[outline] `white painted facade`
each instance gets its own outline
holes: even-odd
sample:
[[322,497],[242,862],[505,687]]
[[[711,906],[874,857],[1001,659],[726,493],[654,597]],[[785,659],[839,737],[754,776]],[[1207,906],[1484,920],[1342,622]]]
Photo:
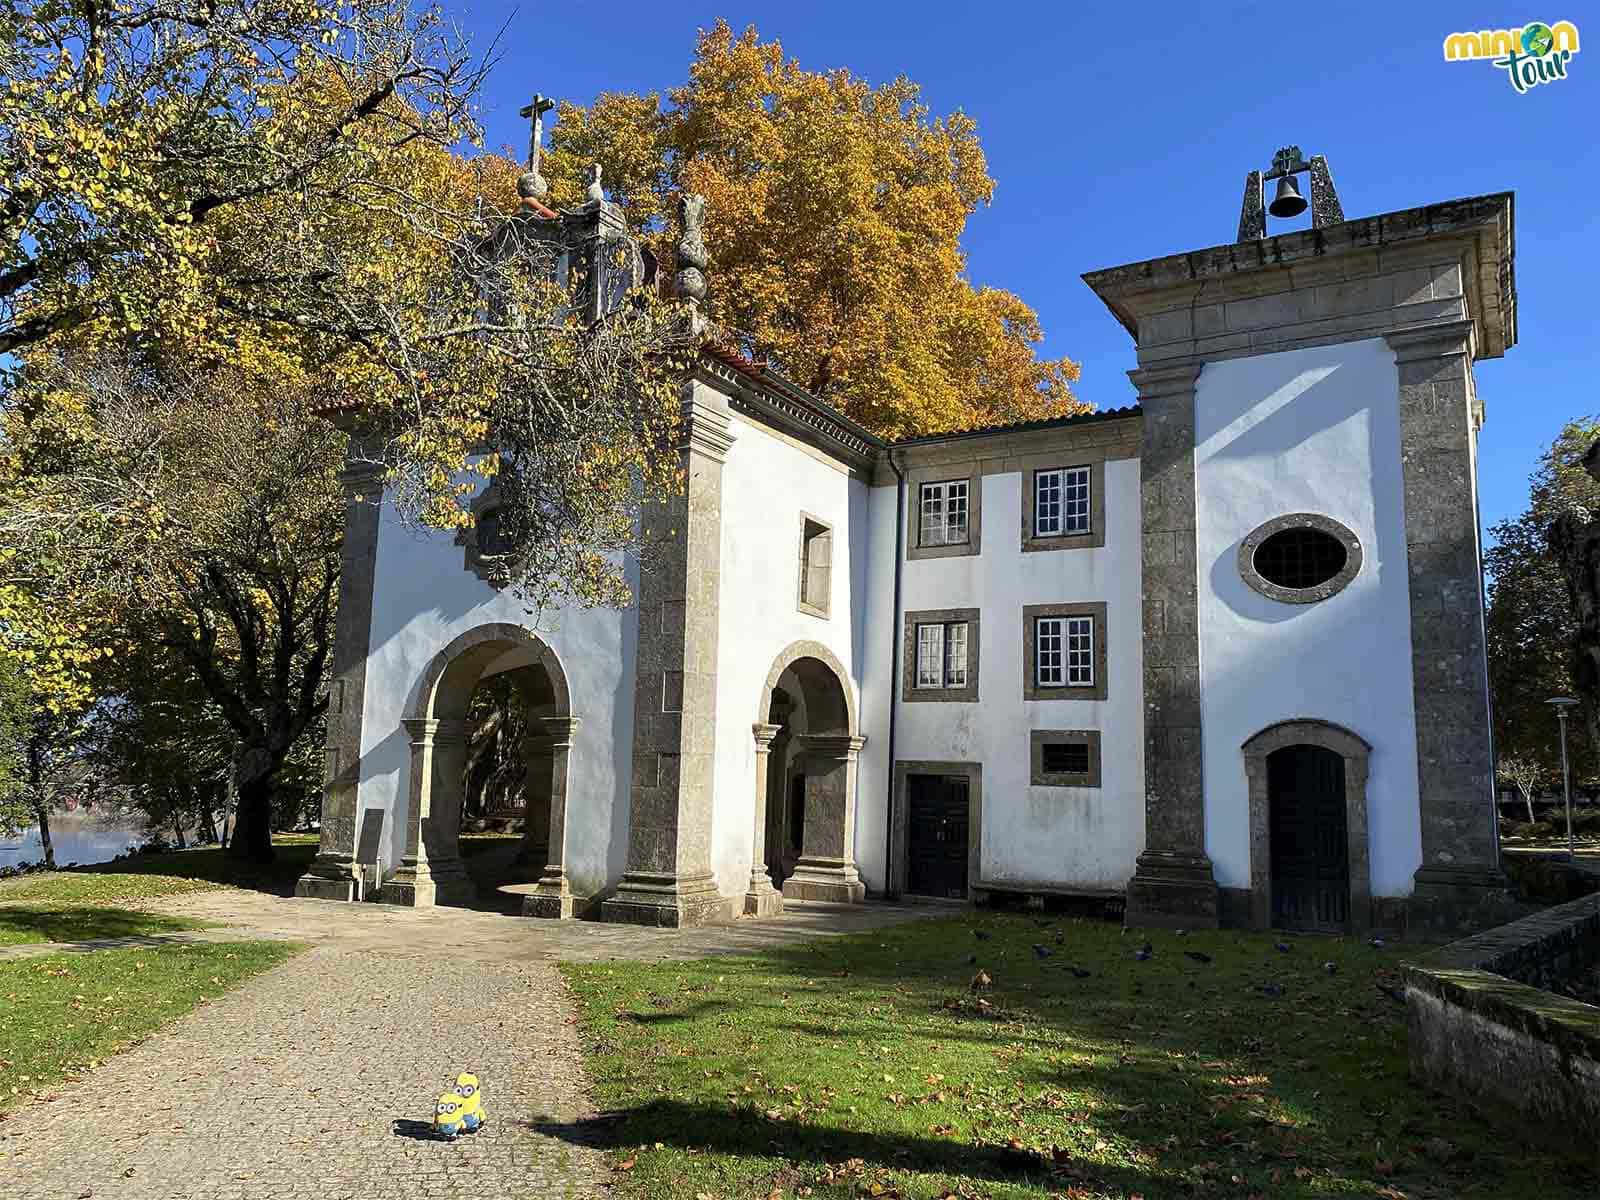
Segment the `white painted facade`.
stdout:
[[[1377,339],[1208,363],[1196,385],[1195,471],[1203,761],[1206,802],[1206,846],[1220,887],[1250,887],[1249,818],[1242,744],[1276,721],[1303,719],[1330,722],[1355,732],[1372,746],[1367,794],[1372,894],[1407,896],[1422,853],[1417,791],[1417,749],[1395,357],[1385,340]],[[1302,512],[1331,516],[1357,534],[1362,546],[1362,569],[1343,591],[1317,603],[1288,605],[1247,587],[1238,568],[1239,543],[1258,526],[1282,514]]]

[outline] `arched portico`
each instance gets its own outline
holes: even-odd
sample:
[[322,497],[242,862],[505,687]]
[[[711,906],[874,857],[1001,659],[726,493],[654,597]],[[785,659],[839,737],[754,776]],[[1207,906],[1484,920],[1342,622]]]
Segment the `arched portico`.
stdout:
[[1320,747],[1341,759],[1349,894],[1349,926],[1352,933],[1367,929],[1371,922],[1371,893],[1368,838],[1367,785],[1371,746],[1358,735],[1334,723],[1313,719],[1297,719],[1272,724],[1251,737],[1242,745],[1249,798],[1251,925],[1266,929],[1273,924],[1272,794],[1268,759],[1277,752],[1303,746]]
[[[744,905],[747,915],[768,915],[781,911],[783,898],[855,903],[866,895],[854,859],[856,774],[858,753],[865,739],[858,735],[857,710],[845,667],[828,648],[814,641],[796,641],[778,655],[764,683],[752,731],[755,741],[754,818],[751,879]],[[772,883],[768,860],[795,834],[799,835],[798,858],[779,892]]]
[[481,625],[459,636],[435,656],[421,676],[405,724],[411,745],[405,851],[396,874],[382,888],[385,901],[418,906],[472,900],[475,889],[459,856],[458,842],[465,784],[466,716],[474,689],[489,670],[514,670],[517,689],[529,708],[529,733],[524,743],[527,765],[525,833],[518,857],[541,870],[536,890],[525,899],[525,914],[563,918],[572,914],[572,899],[565,871],[565,844],[568,755],[578,720],[572,713],[567,679],[555,652],[533,632],[511,623]]

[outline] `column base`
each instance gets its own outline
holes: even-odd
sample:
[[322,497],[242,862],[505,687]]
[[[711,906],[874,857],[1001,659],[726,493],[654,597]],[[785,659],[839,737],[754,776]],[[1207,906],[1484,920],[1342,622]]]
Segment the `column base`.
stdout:
[[801,857],[794,872],[783,883],[782,894],[785,899],[850,904],[862,903],[865,898],[865,889],[854,863],[841,860]]
[[668,874],[629,872],[624,875],[616,893],[601,905],[601,919],[606,922],[674,928],[695,926],[731,918],[731,902],[720,894],[711,875],[683,878]]
[[743,899],[743,912],[745,916],[761,918],[775,916],[781,914],[784,908],[784,897],[773,885],[764,869],[758,875],[754,875]]
[[1496,864],[1469,864],[1465,865],[1424,865],[1414,875],[1414,890],[1407,905],[1406,920],[1408,935],[1456,937],[1476,932],[1519,919],[1534,910],[1516,899],[1506,877]]
[[458,858],[411,865],[404,864],[380,889],[379,898],[381,902],[400,906],[417,907],[470,904],[477,899],[477,889]]
[[522,916],[547,919],[573,919],[576,911],[575,899],[564,875],[552,875],[547,872],[539,881],[537,890],[523,898]]
[[1219,895],[1209,858],[1203,854],[1147,851],[1138,856],[1136,872],[1127,885],[1125,924],[1130,927],[1177,928],[1219,928]]
[[297,880],[294,893],[296,897],[353,902],[357,899],[356,867],[351,858],[340,856],[325,856],[319,854],[303,876]]

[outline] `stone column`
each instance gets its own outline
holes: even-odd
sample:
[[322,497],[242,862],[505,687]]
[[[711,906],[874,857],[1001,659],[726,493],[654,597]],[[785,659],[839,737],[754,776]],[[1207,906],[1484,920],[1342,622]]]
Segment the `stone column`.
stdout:
[[1387,334],[1398,369],[1401,455],[1409,592],[1422,854],[1407,921],[1441,934],[1480,927],[1510,916],[1508,887],[1499,865],[1494,792],[1476,488],[1472,474],[1474,322],[1461,320]]
[[1200,705],[1194,449],[1195,445],[1195,387],[1202,365],[1188,362],[1173,366],[1140,368],[1129,373],[1139,392],[1142,411],[1141,492],[1146,845],[1127,888],[1126,922],[1131,926],[1214,927],[1218,924],[1218,890],[1206,852]]
[[552,793],[554,789],[553,747],[550,737],[546,734],[539,718],[530,718],[522,743],[524,763],[524,834],[513,860],[515,866],[530,866],[536,871],[542,871],[549,858]]
[[296,885],[296,896],[350,901],[356,898],[355,842],[358,820],[358,795],[366,666],[369,650],[373,591],[382,494],[382,467],[367,458],[373,452],[370,441],[352,434],[347,445],[345,466],[339,477],[345,493],[345,527],[330,688],[326,720],[325,769],[318,855]]
[[765,861],[767,846],[767,813],[769,801],[769,751],[782,726],[757,722],[752,727],[755,746],[755,786],[751,878],[744,900],[744,915],[759,917],[777,915],[783,911],[783,897],[772,884]]
[[805,809],[801,856],[793,875],[784,881],[783,894],[786,898],[847,903],[862,902],[866,889],[859,876],[854,856],[856,782],[858,754],[866,739],[860,736],[815,734],[800,736],[805,756]]
[[549,801],[546,807],[546,843],[545,864],[535,892],[525,897],[523,911],[525,916],[565,919],[574,916],[574,900],[565,870],[565,841],[569,754],[580,719],[576,717],[548,716],[534,719],[533,724],[540,729],[549,754]]
[[603,920],[678,927],[730,916],[730,901],[720,895],[710,868],[720,577],[722,466],[733,441],[726,398],[703,383],[692,382],[683,408],[687,436],[680,446],[687,490],[645,514],[645,569],[641,572],[629,837],[625,872],[616,893],[602,905]]
[[387,903],[419,907],[442,903],[465,903],[475,898],[476,890],[459,856],[459,832],[467,736],[465,721],[414,718],[403,721],[411,740],[410,795],[406,829],[406,848],[399,869],[381,888],[381,899]]

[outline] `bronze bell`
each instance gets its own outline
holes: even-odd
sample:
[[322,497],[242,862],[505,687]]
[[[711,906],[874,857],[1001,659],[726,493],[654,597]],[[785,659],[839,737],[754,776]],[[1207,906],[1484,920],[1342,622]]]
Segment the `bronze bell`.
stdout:
[[1300,192],[1294,175],[1285,175],[1279,178],[1275,197],[1268,209],[1271,215],[1278,218],[1296,217],[1307,209],[1307,202]]

